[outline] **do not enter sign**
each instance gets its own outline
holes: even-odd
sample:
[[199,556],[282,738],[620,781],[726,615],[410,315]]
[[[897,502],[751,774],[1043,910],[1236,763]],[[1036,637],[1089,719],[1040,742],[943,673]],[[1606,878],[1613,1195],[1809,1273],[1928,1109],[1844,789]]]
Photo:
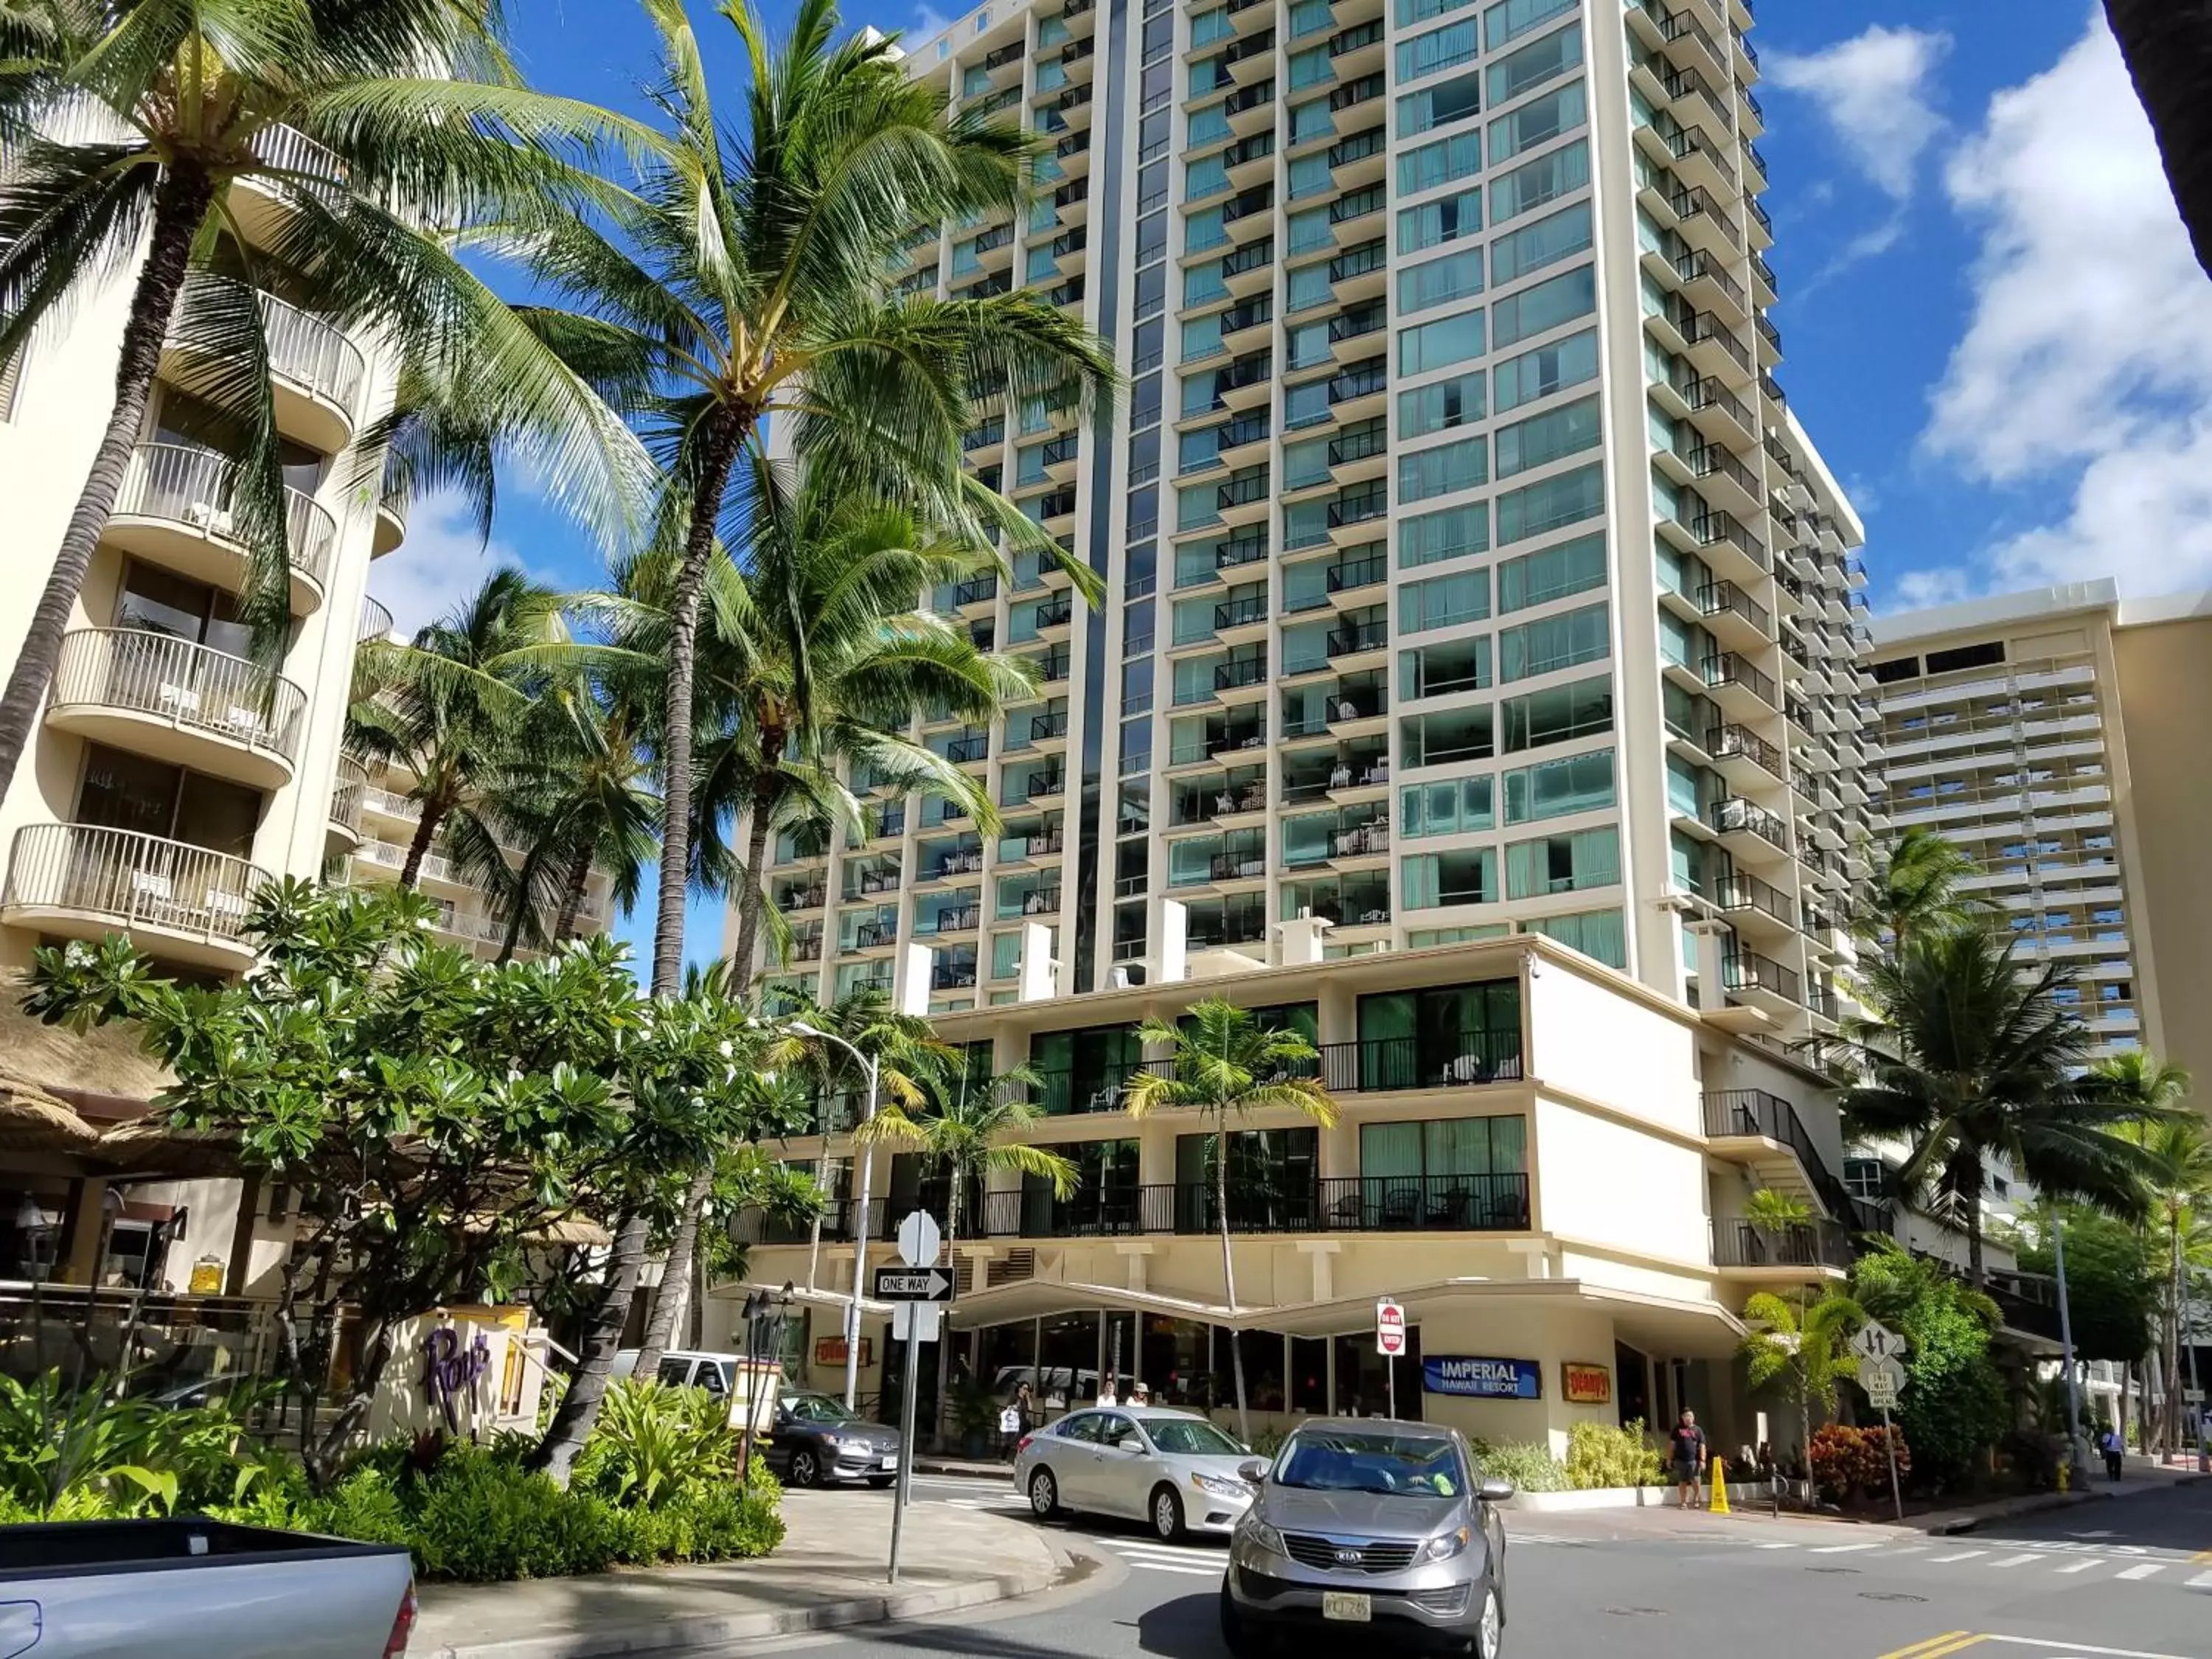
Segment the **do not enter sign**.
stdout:
[[1376,1319],[1376,1348],[1380,1355],[1394,1358],[1403,1354],[1407,1350],[1407,1331],[1405,1311],[1401,1304],[1387,1299],[1377,1302]]

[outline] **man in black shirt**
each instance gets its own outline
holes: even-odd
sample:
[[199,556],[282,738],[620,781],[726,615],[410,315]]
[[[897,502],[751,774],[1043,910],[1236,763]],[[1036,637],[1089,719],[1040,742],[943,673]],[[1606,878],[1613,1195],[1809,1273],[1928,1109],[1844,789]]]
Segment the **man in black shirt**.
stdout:
[[1679,1424],[1670,1435],[1670,1456],[1678,1492],[1678,1507],[1687,1510],[1697,1498],[1708,1455],[1704,1431],[1697,1425],[1693,1411],[1686,1409],[1681,1413]]

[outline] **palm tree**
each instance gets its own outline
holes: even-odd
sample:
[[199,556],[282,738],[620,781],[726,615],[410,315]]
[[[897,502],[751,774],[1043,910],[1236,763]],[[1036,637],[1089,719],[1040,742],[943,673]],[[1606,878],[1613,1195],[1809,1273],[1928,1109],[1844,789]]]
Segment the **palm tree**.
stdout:
[[1891,844],[1873,881],[1856,897],[1852,930],[1863,941],[1878,945],[1887,940],[1900,949],[1921,933],[1966,927],[1978,907],[1960,895],[1959,884],[1980,868],[1970,854],[1934,830],[1916,825],[1905,830]]
[[[690,852],[697,630],[718,538],[738,544],[788,483],[766,459],[766,422],[776,420],[801,468],[832,496],[906,505],[969,545],[1006,538],[1058,555],[1039,528],[962,470],[963,438],[979,400],[1109,383],[1111,361],[1094,336],[1036,295],[1018,292],[957,301],[891,295],[886,277],[912,228],[1026,206],[1035,141],[1009,125],[948,111],[945,92],[909,77],[892,42],[870,33],[840,40],[834,0],[802,0],[780,46],[750,0],[725,3],[751,70],[742,118],[730,122],[716,109],[691,23],[680,0],[649,0],[662,58],[653,97],[668,131],[633,204],[611,224],[581,216],[537,228],[528,255],[547,292],[581,313],[564,328],[617,405],[638,411],[668,466],[662,544],[674,554],[663,759],[666,806],[653,978],[655,994],[672,994],[680,975]],[[794,695],[802,707],[812,700],[810,665],[799,662]]]
[[2212,276],[2212,0],[2106,0],[2105,9],[2156,137],[2169,184],[2201,266]]
[[2168,1453],[2179,1449],[2182,1412],[2181,1317],[2191,1234],[2212,1206],[2212,1139],[2201,1116],[2179,1109],[2191,1088],[2187,1069],[2134,1049],[2110,1056],[2093,1068],[2091,1080],[2139,1109],[2142,1117],[2121,1129],[2124,1137],[2141,1148],[2148,1165],[2141,1176],[2142,1212],[2164,1237],[2168,1270],[2160,1357],[2164,1402],[2158,1439]]
[[[287,583],[286,514],[268,381],[269,350],[260,291],[277,272],[336,322],[394,343],[399,355],[436,359],[573,503],[604,511],[604,525],[634,517],[651,487],[644,452],[615,415],[460,258],[451,231],[489,220],[558,215],[605,192],[575,165],[571,141],[638,135],[605,112],[524,89],[503,58],[499,0],[106,0],[11,5],[0,22],[0,130],[9,150],[0,194],[0,362],[22,349],[33,328],[135,268],[108,420],[0,702],[0,793],[9,787],[54,667],[71,610],[125,475],[167,340],[191,348],[193,392],[221,408],[241,443],[226,507],[255,558],[244,607],[258,654],[273,659],[283,645]],[[249,216],[264,227],[254,252],[228,234]]]
[[1990,1161],[2001,1158],[2046,1195],[2096,1203],[2126,1214],[2136,1212],[2150,1160],[2119,1132],[2142,1109],[2079,1079],[2089,1056],[2087,1030],[2057,994],[2067,980],[2056,967],[2027,973],[2015,962],[2013,945],[1979,928],[1915,933],[1901,948],[1875,959],[1867,974],[1869,1013],[1847,1019],[1830,1048],[1846,1079],[1840,1097],[1847,1139],[1903,1141],[1909,1148],[1899,1176],[1903,1191],[1936,1194],[1960,1207],[1968,1235],[1970,1275],[1977,1291],[1986,1285],[1981,1200]]
[[442,834],[475,873],[497,883],[508,874],[500,840],[503,808],[498,801],[519,753],[518,738],[541,684],[532,682],[548,659],[545,648],[563,641],[556,595],[511,567],[496,571],[447,617],[418,630],[411,642],[370,641],[358,648],[355,701],[349,713],[347,747],[368,757],[404,769],[414,780],[407,793],[421,812],[399,878],[402,888],[414,888],[426,857]]
[[1802,1437],[1809,1468],[1813,1410],[1817,1404],[1825,1416],[1836,1407],[1838,1382],[1850,1373],[1854,1363],[1846,1345],[1850,1335],[1868,1317],[1863,1309],[1848,1295],[1832,1290],[1815,1300],[1802,1288],[1793,1299],[1765,1291],[1747,1299],[1743,1316],[1749,1328],[1739,1348],[1753,1391],[1779,1385],[1800,1408]]
[[[1170,1050],[1166,1060],[1146,1066],[1125,1084],[1122,1105],[1132,1119],[1140,1121],[1162,1109],[1185,1109],[1212,1128],[1215,1186],[1214,1206],[1219,1234],[1227,1310],[1233,1317],[1238,1311],[1234,1272],[1228,1177],[1231,1127],[1258,1110],[1288,1109],[1324,1127],[1337,1121],[1335,1103],[1318,1079],[1297,1074],[1316,1061],[1318,1051],[1302,1034],[1288,1030],[1263,1028],[1255,1016],[1218,998],[1207,998],[1189,1008],[1180,1024],[1149,1018],[1139,1026],[1139,1038],[1148,1047]],[[1232,1340],[1232,1369],[1241,1440],[1251,1439],[1241,1340]]]
[[[947,1181],[946,1218],[944,1231],[947,1259],[955,1262],[964,1203],[969,1191],[982,1192],[991,1171],[1013,1172],[1049,1180],[1057,1196],[1065,1200],[1074,1189],[1077,1170],[1073,1162],[1056,1152],[1028,1143],[1022,1138],[1044,1115],[1030,1097],[1042,1083],[1037,1073],[1024,1064],[997,1075],[976,1079],[968,1066],[956,1060],[948,1076],[933,1079],[925,1104],[915,1111],[895,1101],[881,1108],[875,1118],[855,1133],[857,1142],[917,1147],[927,1164]],[[951,1382],[951,1341],[949,1328],[940,1334],[933,1433],[938,1444],[944,1445]]]

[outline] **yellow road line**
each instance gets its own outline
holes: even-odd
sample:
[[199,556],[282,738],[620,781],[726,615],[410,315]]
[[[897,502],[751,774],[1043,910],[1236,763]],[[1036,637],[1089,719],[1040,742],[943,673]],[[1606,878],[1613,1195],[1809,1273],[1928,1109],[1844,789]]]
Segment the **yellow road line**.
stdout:
[[2212,1564],[2212,1549],[2199,1551],[2189,1559],[2194,1564]]
[[1954,1644],[1962,1647],[1981,1640],[1980,1637],[1961,1631],[1954,1631],[1918,1642],[1882,1656],[1879,1659],[1937,1659],[1937,1656],[1957,1650]]

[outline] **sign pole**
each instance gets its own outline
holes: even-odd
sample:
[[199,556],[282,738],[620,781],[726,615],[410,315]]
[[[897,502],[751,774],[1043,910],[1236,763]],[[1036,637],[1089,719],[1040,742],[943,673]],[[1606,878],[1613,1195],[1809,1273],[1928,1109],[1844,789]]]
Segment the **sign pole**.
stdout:
[[934,1310],[911,1305],[902,1310],[908,1321],[901,1413],[901,1460],[895,1489],[888,1575],[889,1584],[896,1585],[903,1516],[908,1499],[917,1399],[917,1378],[920,1362],[919,1333],[924,1318],[933,1316]]
[[1893,1502],[1898,1520],[1902,1522],[1904,1519],[1894,1437],[1892,1430],[1890,1408],[1884,1403],[1881,1413]]

